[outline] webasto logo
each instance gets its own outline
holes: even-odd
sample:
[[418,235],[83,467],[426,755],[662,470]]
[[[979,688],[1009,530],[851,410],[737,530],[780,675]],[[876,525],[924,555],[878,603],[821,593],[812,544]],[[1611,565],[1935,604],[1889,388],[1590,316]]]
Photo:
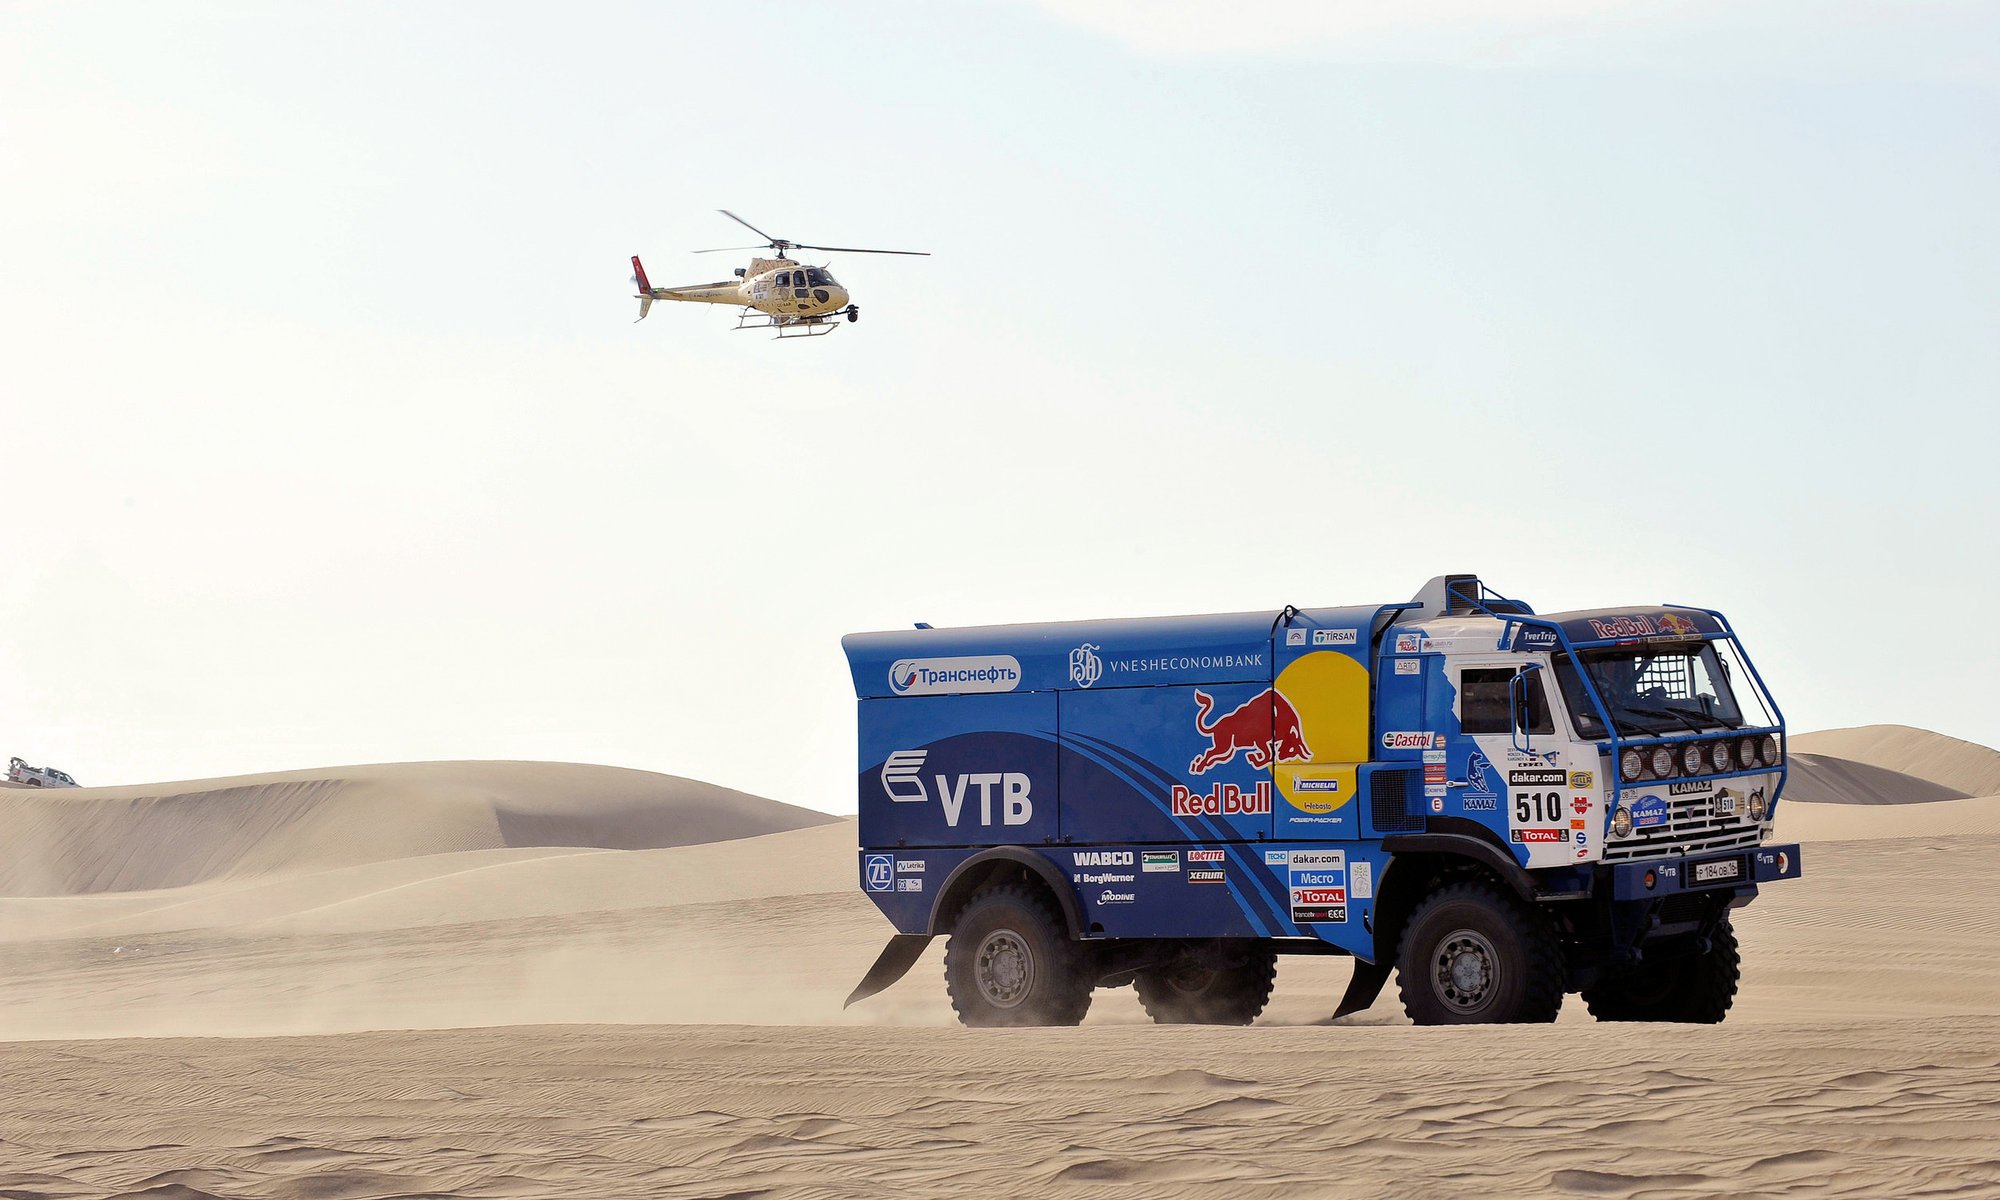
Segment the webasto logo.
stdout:
[[996,655],[897,660],[890,668],[889,682],[893,692],[898,695],[1000,692],[1014,691],[1021,679],[1021,669],[1017,660],[1011,655]]

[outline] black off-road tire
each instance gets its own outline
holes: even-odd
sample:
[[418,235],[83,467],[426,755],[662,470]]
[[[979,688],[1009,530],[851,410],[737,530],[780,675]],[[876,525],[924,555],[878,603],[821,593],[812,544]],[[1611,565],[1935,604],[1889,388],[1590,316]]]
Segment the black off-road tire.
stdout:
[[1273,990],[1277,956],[1269,947],[1259,944],[1248,949],[1242,962],[1212,970],[1191,962],[1141,970],[1133,981],[1143,1009],[1159,1024],[1250,1025],[1264,1009]]
[[1088,1013],[1094,985],[1082,948],[1068,936],[1063,920],[1045,893],[1018,883],[992,886],[975,894],[955,920],[945,956],[946,989],[962,1024],[972,1027],[1075,1026]]
[[1715,1024],[1724,1021],[1740,983],[1740,949],[1726,915],[1710,935],[1710,947],[1706,953],[1641,964],[1637,969],[1609,976],[1581,994],[1595,1019],[1607,1022],[1644,1021]]
[[1481,880],[1447,885],[1423,901],[1411,915],[1403,931],[1397,959],[1399,989],[1405,1012],[1417,1025],[1543,1023],[1555,1021],[1565,992],[1565,967],[1556,935],[1544,913],[1495,884]]

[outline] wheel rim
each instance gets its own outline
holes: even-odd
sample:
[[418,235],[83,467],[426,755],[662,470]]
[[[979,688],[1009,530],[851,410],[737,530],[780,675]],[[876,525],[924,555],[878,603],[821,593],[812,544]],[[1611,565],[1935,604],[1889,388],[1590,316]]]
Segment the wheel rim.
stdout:
[[1024,939],[1014,931],[1002,929],[988,934],[980,943],[975,959],[975,981],[984,999],[995,1007],[1012,1008],[1021,1004],[1032,990],[1035,978],[1034,957]]
[[1182,963],[1164,975],[1166,984],[1177,994],[1190,997],[1203,995],[1213,986],[1217,972],[1189,963]]
[[1501,983],[1500,958],[1493,945],[1483,934],[1471,929],[1458,929],[1439,941],[1432,974],[1432,985],[1436,997],[1453,1012],[1460,1014],[1475,1014],[1490,1005]]

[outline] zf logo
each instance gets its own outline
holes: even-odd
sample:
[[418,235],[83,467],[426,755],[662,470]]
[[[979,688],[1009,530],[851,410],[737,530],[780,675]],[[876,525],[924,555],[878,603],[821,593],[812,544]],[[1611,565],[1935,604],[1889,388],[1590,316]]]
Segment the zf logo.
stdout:
[[893,889],[894,860],[892,855],[871,854],[864,857],[865,884],[868,891],[875,892],[887,892]]
[[[1031,782],[1028,775],[1018,772],[978,772],[932,775],[948,826],[957,828],[970,790],[976,792],[980,825],[994,825],[996,790],[1001,824],[1009,826],[1024,825],[1032,820]],[[879,775],[885,793],[893,802],[922,803],[930,799],[922,775],[927,758],[927,750],[897,750],[888,755]]]

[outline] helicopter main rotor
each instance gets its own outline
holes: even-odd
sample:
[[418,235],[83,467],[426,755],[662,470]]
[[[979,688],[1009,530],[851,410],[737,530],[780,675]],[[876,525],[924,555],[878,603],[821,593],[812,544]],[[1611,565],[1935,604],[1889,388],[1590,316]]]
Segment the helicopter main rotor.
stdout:
[[735,252],[768,248],[775,251],[780,259],[786,258],[788,250],[796,248],[843,253],[862,253],[916,256],[929,256],[929,252],[921,252],[839,247],[800,243],[787,239],[777,238],[756,227],[728,210],[716,210],[768,240],[764,246],[702,249],[694,253]]

